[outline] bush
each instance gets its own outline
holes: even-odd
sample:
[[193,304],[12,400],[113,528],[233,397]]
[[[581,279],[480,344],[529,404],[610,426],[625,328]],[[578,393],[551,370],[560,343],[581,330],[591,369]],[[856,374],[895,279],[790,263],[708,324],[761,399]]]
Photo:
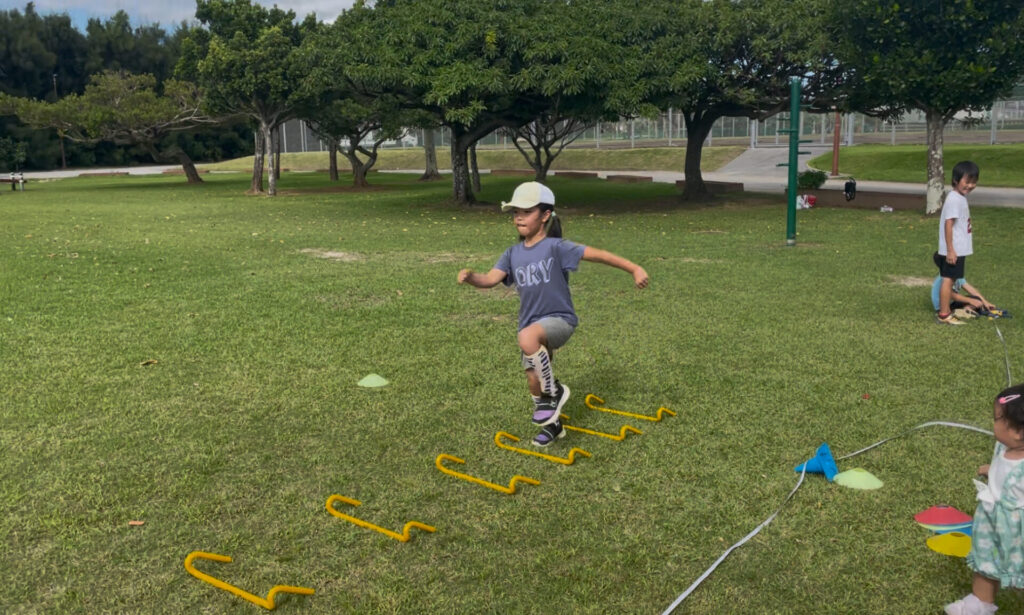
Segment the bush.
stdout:
[[827,174],[825,172],[817,170],[808,170],[798,174],[797,181],[797,188],[803,190],[811,190],[820,188],[825,182],[827,178]]
[[16,141],[5,137],[0,139],[0,168],[11,171],[18,171],[27,157],[27,148],[25,143]]

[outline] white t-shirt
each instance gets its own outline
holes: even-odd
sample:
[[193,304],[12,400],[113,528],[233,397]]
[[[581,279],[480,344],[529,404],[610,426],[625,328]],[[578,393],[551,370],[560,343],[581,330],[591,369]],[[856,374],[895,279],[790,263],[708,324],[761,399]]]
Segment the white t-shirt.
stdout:
[[945,233],[945,223],[947,219],[955,219],[953,226],[953,248],[957,256],[966,256],[973,253],[972,231],[969,208],[966,197],[955,191],[950,191],[945,200],[942,210],[939,231],[939,246],[938,253],[944,256],[948,254]]

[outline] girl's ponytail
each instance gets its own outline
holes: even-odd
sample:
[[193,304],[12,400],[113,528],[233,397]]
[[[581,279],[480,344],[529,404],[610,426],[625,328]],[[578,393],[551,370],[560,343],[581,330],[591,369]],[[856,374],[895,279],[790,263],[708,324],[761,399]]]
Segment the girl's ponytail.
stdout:
[[[560,219],[552,208],[549,209],[551,214],[546,225],[545,233],[547,237],[556,238],[563,238],[562,229]],[[545,206],[543,207],[547,208],[550,206]]]

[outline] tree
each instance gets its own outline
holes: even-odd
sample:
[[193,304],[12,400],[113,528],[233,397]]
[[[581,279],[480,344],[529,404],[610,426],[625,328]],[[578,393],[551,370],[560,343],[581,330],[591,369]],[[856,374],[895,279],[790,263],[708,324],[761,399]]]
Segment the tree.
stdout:
[[648,69],[636,79],[648,82],[653,91],[650,97],[663,107],[678,108],[687,128],[687,142],[684,167],[686,180],[684,199],[705,199],[709,196],[700,168],[703,147],[714,124],[721,116],[764,118],[788,108],[791,76],[803,80],[804,103],[819,105],[830,97],[838,69],[830,54],[827,33],[823,20],[826,0],[690,0],[686,2],[658,3],[659,10],[649,12],[646,18],[663,20],[667,28],[663,31],[646,26],[655,35],[639,37],[637,56],[647,58]]
[[[123,11],[106,20],[90,20],[84,34],[74,27],[68,14],[37,15],[33,3],[28,3],[23,10],[0,10],[0,92],[17,97],[53,102],[64,96],[83,93],[92,74],[106,69],[151,74],[156,78],[156,89],[160,93],[178,57],[181,41],[189,27],[183,23],[169,33],[155,24],[133,28]],[[0,134],[29,144],[26,168],[50,168],[61,163],[63,149],[69,166],[126,164],[151,157],[137,145],[118,146],[108,141],[94,143],[66,141],[49,129],[34,129],[19,122],[15,116],[0,117]],[[244,155],[251,146],[251,135],[246,133],[244,142],[237,139],[237,125],[226,131],[200,130],[176,133],[173,139],[194,158],[213,160]]]
[[[369,185],[366,178],[368,172],[376,162],[379,148],[385,141],[396,139],[404,135],[402,116],[393,102],[385,98],[359,99],[354,97],[339,99],[317,109],[316,119],[309,119],[313,130],[332,145],[331,154],[339,150],[349,161],[353,176],[353,186],[362,188]],[[332,182],[337,180],[336,161],[332,160]]]
[[[307,65],[295,58],[304,35],[316,27],[315,15],[310,15],[300,24],[296,24],[294,12],[252,4],[250,0],[197,0],[196,18],[209,30],[194,29],[182,44],[182,56],[177,66],[178,75],[193,78],[203,91],[205,108],[211,114],[241,114],[250,117],[257,125],[259,131],[251,192],[263,192],[262,172],[264,152],[273,156],[279,150],[279,126],[296,115],[297,104],[293,98],[302,82]],[[271,159],[267,194],[273,196],[277,190],[277,166]]]
[[34,127],[55,129],[74,141],[90,143],[108,142],[120,145],[141,145],[156,161],[175,160],[181,163],[189,183],[202,182],[191,159],[184,150],[166,137],[176,132],[192,130],[205,125],[220,123],[224,119],[207,116],[200,112],[199,92],[193,84],[172,80],[165,82],[162,95],[156,91],[156,79],[151,75],[131,75],[126,73],[106,72],[95,77],[82,95],[72,94],[53,103],[22,98],[6,98],[0,101],[0,108],[9,108],[24,122]]
[[840,59],[849,72],[851,108],[895,118],[911,108],[925,111],[928,134],[928,175],[926,213],[933,213],[941,207],[944,189],[943,152],[943,129],[958,112],[987,110],[998,97],[1008,94],[1024,73],[1024,4],[1018,0],[938,0],[912,2],[888,0],[846,0],[835,2],[832,20],[838,27],[835,34]]
[[176,42],[177,34],[170,35],[158,25],[150,25],[133,28],[128,14],[119,9],[113,16],[104,21],[96,18],[89,19],[86,26],[87,42],[87,54],[85,58],[85,71],[90,75],[106,71],[124,71],[137,74],[152,74],[159,84],[172,76],[177,54]]
[[27,156],[27,151],[26,144],[22,142],[17,142],[11,139],[4,137],[0,137],[0,167],[7,171],[14,171],[19,170]]
[[[551,165],[564,148],[581,136],[594,122],[576,118],[563,118],[556,113],[544,113],[538,118],[516,129],[503,129],[504,133],[512,138],[514,145],[535,172],[535,181],[544,182]],[[530,151],[526,150],[520,141],[524,142]]]
[[[53,101],[60,95],[80,91],[86,84],[84,65],[86,38],[72,26],[68,15],[53,15],[39,16],[31,2],[26,5],[23,14],[17,10],[0,11],[0,93],[21,97],[28,97]],[[0,135],[8,135],[17,140],[32,144],[28,149],[27,166],[35,168],[48,168],[62,160],[59,137],[50,131],[38,131],[19,124],[15,118],[0,118]]]
[[[517,127],[504,130],[534,171],[537,181],[543,181],[556,157],[589,127],[602,120],[612,121],[622,116],[655,112],[654,108],[630,89],[636,85],[623,70],[635,61],[627,55],[629,37],[623,35],[622,24],[629,19],[629,9],[623,10],[621,0],[578,0],[572,3],[558,3],[547,6],[543,27],[534,32],[535,39],[526,56],[528,65],[517,78],[533,99],[537,113],[531,120]],[[631,7],[642,13],[647,7]]]
[[538,29],[545,26],[544,10],[551,5],[541,0],[496,3],[491,0],[390,0],[369,8],[359,4],[343,14],[330,29],[322,47],[326,51],[312,78],[330,81],[345,80],[367,95],[392,94],[403,107],[424,110],[452,133],[451,155],[454,200],[461,203],[473,203],[468,156],[471,145],[500,127],[521,125],[536,116],[540,108],[530,86],[527,55]]

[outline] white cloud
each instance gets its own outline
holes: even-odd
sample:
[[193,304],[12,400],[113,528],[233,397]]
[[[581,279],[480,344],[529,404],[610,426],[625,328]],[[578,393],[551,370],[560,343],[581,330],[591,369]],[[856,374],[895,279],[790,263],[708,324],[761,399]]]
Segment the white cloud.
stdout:
[[[119,10],[123,10],[130,16],[133,27],[157,23],[165,27],[172,27],[183,21],[194,20],[195,4],[191,1],[114,0],[35,0],[35,8],[37,13],[44,15],[52,13],[69,13],[76,27],[84,30],[85,24],[89,18],[107,19]],[[276,4],[279,8],[294,10],[299,21],[310,13],[316,13],[319,20],[332,22],[341,11],[352,6],[354,0],[280,0],[276,2],[272,0],[255,0],[255,3],[270,7]],[[0,10],[8,10],[15,9],[23,12],[27,1],[0,0]]]

